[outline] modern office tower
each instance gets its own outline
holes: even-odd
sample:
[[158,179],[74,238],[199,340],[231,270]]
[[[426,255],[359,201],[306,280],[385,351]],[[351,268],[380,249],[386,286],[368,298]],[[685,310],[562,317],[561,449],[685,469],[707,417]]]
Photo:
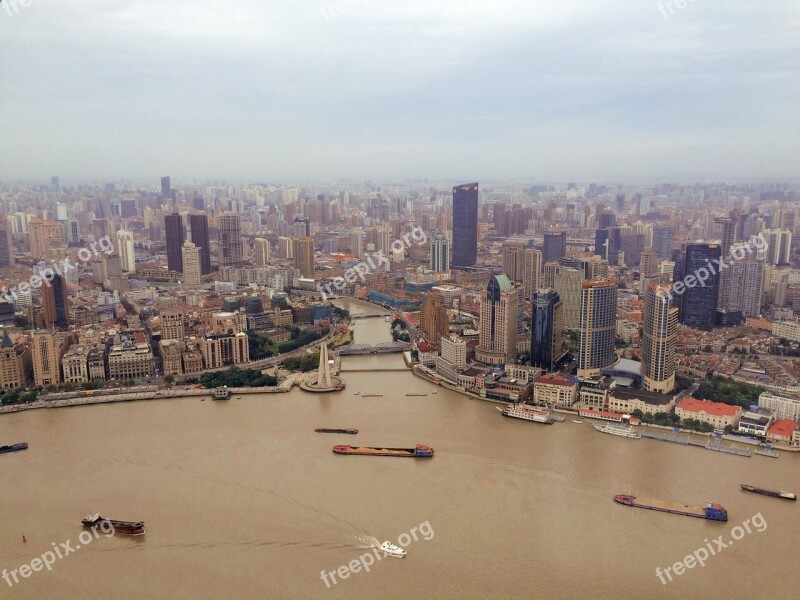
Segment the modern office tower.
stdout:
[[240,222],[240,218],[238,214],[228,214],[218,216],[217,222],[219,249],[219,261],[220,267],[224,266],[241,267],[242,261],[242,248]]
[[120,229],[117,233],[119,252],[122,270],[126,272],[135,272],[136,268],[135,261],[135,255],[134,240],[132,232],[122,229]]
[[371,251],[382,252],[388,256],[390,253],[390,239],[389,230],[386,224],[378,227],[371,227],[366,230],[366,243],[368,247],[372,245]]
[[268,266],[271,259],[271,247],[268,239],[260,238],[255,238],[255,262],[256,266],[261,267]]
[[37,259],[45,255],[47,248],[47,239],[61,239],[61,228],[56,222],[50,221],[43,222],[40,218],[33,218],[28,224],[29,247],[32,257]]
[[431,236],[430,245],[430,270],[443,273],[450,271],[450,242],[444,231],[440,230]]
[[53,188],[53,189],[57,194],[60,193],[60,181],[58,176],[52,176],[51,179],[51,184]]
[[61,381],[60,356],[60,334],[48,331],[37,331],[32,334],[31,352],[34,376],[34,385],[38,387],[53,385],[58,385]]
[[59,223],[62,229],[62,238],[69,244],[76,244],[81,241],[80,232],[80,226],[78,220],[70,217],[67,221]]
[[300,271],[302,278],[313,279],[315,274],[314,237],[302,237],[293,240],[293,248],[294,266]]
[[640,265],[640,256],[644,246],[645,237],[644,234],[629,233],[620,234],[620,241],[619,250],[624,253],[625,263],[628,266]]
[[171,181],[169,176],[165,176],[161,178],[161,194],[163,198],[170,198],[172,190],[171,189]]
[[662,259],[670,259],[672,255],[674,234],[674,228],[667,226],[654,226],[652,230],[652,249],[655,253],[657,258]]
[[661,262],[659,272],[667,276],[670,281],[674,281],[674,274],[676,262],[672,261],[668,261],[666,260]]
[[185,334],[184,317],[184,311],[179,307],[173,308],[164,308],[160,310],[159,316],[161,323],[161,340],[183,340]]
[[558,272],[561,266],[556,262],[543,264],[541,282],[539,287],[546,288],[554,288],[555,276]]
[[464,370],[467,366],[467,342],[463,339],[454,333],[441,339],[441,358],[445,360],[451,367],[457,370]]
[[364,249],[363,230],[359,228],[351,230],[350,238],[351,253],[353,257],[360,259],[364,257]]
[[566,244],[567,234],[565,230],[561,232],[545,232],[543,239],[543,247],[542,254],[544,263],[552,262],[556,261],[560,258],[566,256]]
[[761,233],[767,242],[766,257],[767,264],[774,265],[783,265],[790,264],[790,260],[792,239],[792,234],[788,230],[770,229],[766,229]]
[[201,275],[206,275],[211,273],[211,262],[210,241],[208,229],[208,219],[206,214],[189,214],[189,222],[191,230],[191,241],[199,251]]
[[183,280],[184,284],[191,286],[199,286],[201,282],[201,277],[200,254],[199,249],[190,241],[186,240],[182,248]]
[[721,239],[722,255],[727,256],[735,240],[735,235],[736,223],[733,219],[725,217],[718,217],[714,219],[714,223],[721,225]]
[[725,304],[718,307],[731,313],[740,311],[743,316],[750,317],[760,317],[765,267],[764,261],[752,257],[739,260],[732,260],[729,264],[729,268],[725,271],[729,289]]
[[604,281],[583,281],[581,285],[580,304],[580,345],[578,365],[578,377],[587,378],[598,376],[601,369],[612,365],[615,361],[615,347],[617,296],[617,283],[611,279]]
[[505,364],[513,364],[516,358],[518,294],[506,275],[502,274],[491,277],[480,301],[480,319],[479,344],[476,350],[476,360],[483,363],[492,365]]
[[430,343],[439,347],[441,338],[448,335],[449,331],[449,319],[448,312],[443,300],[442,294],[436,290],[431,290],[426,296],[420,308],[419,328],[426,340]]
[[564,330],[578,330],[581,326],[581,285],[585,278],[583,270],[576,269],[559,266],[555,273],[552,286],[558,294],[562,303],[563,317]]
[[[721,256],[725,257],[729,256],[730,249],[735,239],[735,228],[736,222],[729,218],[718,217],[714,219],[714,223],[721,225]],[[719,309],[727,310],[726,308],[731,302],[731,298],[732,290],[730,277],[731,273],[727,270],[720,269],[718,301],[717,305]]]
[[605,280],[609,278],[609,265],[607,261],[596,255],[588,259],[583,259],[584,263],[583,267],[584,271],[584,275],[586,279],[597,280]]
[[669,296],[671,286],[660,286],[650,283],[646,289],[643,319],[643,333],[641,343],[642,354],[641,373],[644,379],[644,389],[665,394],[670,393],[675,387],[676,364],[675,359],[677,338],[678,310],[673,304]]
[[640,267],[640,293],[644,294],[647,289],[647,279],[648,277],[657,273],[657,258],[655,252],[649,248],[641,252]]
[[[193,209],[201,211],[205,210],[205,200],[203,196],[199,192],[195,192],[193,196],[192,203]],[[193,241],[193,243],[197,243]]]
[[0,215],[0,267],[16,265],[11,231],[9,229],[7,220],[4,215]]
[[65,329],[68,325],[68,298],[67,283],[64,277],[56,273],[49,285],[43,285],[41,289],[42,293],[42,310],[45,327],[50,328],[56,327]]
[[523,278],[522,282],[523,286],[524,299],[528,300],[532,300],[534,292],[540,287],[542,266],[542,252],[534,248],[529,248],[524,251],[524,265]]
[[616,219],[614,211],[609,209],[605,209],[598,216],[597,229],[607,229],[616,226]]
[[165,225],[166,247],[168,269],[172,271],[182,272],[182,258],[181,251],[185,238],[185,231],[183,225],[182,218],[180,214],[175,213],[170,215],[165,215]]
[[293,259],[293,253],[292,238],[283,236],[278,238],[277,251],[278,249],[278,257],[282,259]]
[[512,282],[519,283],[523,282],[524,276],[525,260],[524,253],[525,249],[522,241],[512,240],[508,240],[503,243],[502,252],[502,262],[503,273],[507,275]]
[[538,367],[545,371],[553,371],[564,354],[563,349],[563,307],[558,293],[553,289],[538,289],[534,294],[532,305],[531,366]]
[[[719,271],[716,267],[717,261],[721,256],[721,248],[719,244],[694,243],[685,245],[675,266],[674,281],[683,288],[683,292],[676,296],[676,305],[679,310],[679,319],[681,323],[691,327],[702,329],[710,329],[715,325],[717,305],[719,290]],[[712,270],[708,265],[715,265]]]
[[453,202],[452,211],[453,219],[452,252],[451,266],[460,268],[476,266],[477,260],[478,220],[478,195],[479,185],[477,182],[453,187]]

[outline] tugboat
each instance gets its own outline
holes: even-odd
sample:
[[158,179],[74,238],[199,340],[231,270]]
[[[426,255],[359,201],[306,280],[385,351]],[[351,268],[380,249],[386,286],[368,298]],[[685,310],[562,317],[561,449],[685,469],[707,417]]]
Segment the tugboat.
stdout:
[[690,507],[674,502],[645,498],[637,497],[627,494],[620,494],[613,497],[614,501],[623,505],[633,507],[642,508],[686,516],[694,517],[718,521],[728,521],[727,511],[719,503],[709,503],[704,507]]
[[393,544],[388,541],[385,541],[379,546],[379,550],[383,551],[385,555],[400,558],[404,558],[407,554],[405,550]]
[[0,446],[0,453],[5,453],[16,452],[24,450],[28,448],[28,444],[26,442],[10,445],[6,445]]
[[134,522],[120,521],[103,518],[97,511],[84,517],[81,522],[86,527],[95,527],[99,526],[104,532],[103,524],[106,523],[110,524],[111,531],[116,535],[138,536],[145,534],[144,523],[143,521]]
[[744,484],[740,484],[741,490],[748,492],[763,495],[792,501],[796,501],[797,497],[794,493],[783,491],[776,491],[768,490]]
[[321,433],[330,433],[349,434],[354,435],[358,433],[358,429],[351,429],[329,428],[316,428],[314,432]]

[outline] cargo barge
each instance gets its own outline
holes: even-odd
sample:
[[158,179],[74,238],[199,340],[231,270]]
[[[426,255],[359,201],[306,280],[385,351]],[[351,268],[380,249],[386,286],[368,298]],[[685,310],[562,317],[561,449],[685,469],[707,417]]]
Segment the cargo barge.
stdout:
[[352,429],[330,428],[316,428],[314,432],[321,433],[332,433],[349,434],[354,435],[358,433],[358,429]]
[[99,527],[105,533],[110,524],[111,533],[115,535],[140,536],[145,534],[144,521],[130,522],[113,520],[101,517],[99,513],[95,513],[88,515],[81,521],[84,527]]
[[704,507],[693,507],[687,506],[674,502],[645,498],[640,498],[626,494],[620,494],[613,497],[614,501],[623,505],[687,516],[718,521],[728,521],[727,511],[719,503],[709,503]]
[[433,448],[427,445],[422,444],[418,444],[413,448],[391,448],[369,447],[355,447],[348,445],[337,445],[332,448],[333,452],[339,454],[378,456],[401,457],[406,457],[429,458],[433,456],[434,452]]
[[6,445],[0,446],[0,453],[5,453],[16,452],[28,449],[28,444],[24,442],[20,443],[11,445]]
[[768,490],[744,484],[740,484],[741,490],[748,492],[773,497],[793,501],[797,499],[794,493],[783,491],[776,491]]

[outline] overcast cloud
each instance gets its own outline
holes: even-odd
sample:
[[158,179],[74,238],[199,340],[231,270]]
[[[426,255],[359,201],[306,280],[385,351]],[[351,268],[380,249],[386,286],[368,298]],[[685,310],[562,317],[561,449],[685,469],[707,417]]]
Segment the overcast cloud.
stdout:
[[752,1],[692,0],[665,19],[656,0],[342,0],[338,3],[309,0],[138,0],[34,0],[16,12],[8,0],[0,3],[0,179],[41,179],[57,174],[65,181],[81,179],[152,178],[169,173],[176,180],[232,179],[270,181],[422,177],[537,181],[754,180],[799,180],[800,148],[800,4],[795,0]]

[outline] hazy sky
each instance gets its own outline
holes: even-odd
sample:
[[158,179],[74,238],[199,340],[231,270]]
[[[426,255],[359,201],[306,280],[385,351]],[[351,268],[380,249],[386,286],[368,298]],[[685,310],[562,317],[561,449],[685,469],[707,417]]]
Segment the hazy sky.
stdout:
[[78,179],[153,178],[169,173],[174,180],[226,178],[266,181],[425,177],[476,180],[512,178],[533,181],[800,180],[800,3],[796,0],[689,0],[672,14],[657,0],[317,0],[34,0],[26,7],[0,3],[0,179],[41,179],[58,173],[64,182]]

